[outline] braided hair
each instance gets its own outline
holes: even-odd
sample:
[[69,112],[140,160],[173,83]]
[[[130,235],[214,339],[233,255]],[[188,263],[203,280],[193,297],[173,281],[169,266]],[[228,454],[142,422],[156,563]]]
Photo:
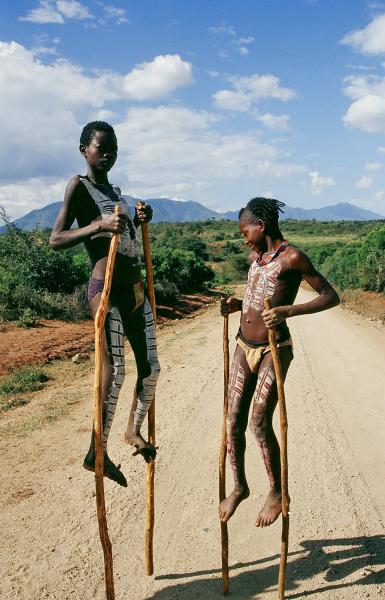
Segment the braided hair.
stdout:
[[80,138],[80,146],[88,146],[93,138],[94,138],[97,131],[104,131],[113,135],[117,137],[113,128],[109,123],[102,121],[92,121],[84,126]]
[[238,219],[243,219],[252,224],[258,224],[259,220],[264,222],[266,235],[274,239],[283,238],[278,222],[280,212],[284,213],[282,209],[285,205],[283,202],[270,198],[258,197],[249,201],[246,206],[239,211]]

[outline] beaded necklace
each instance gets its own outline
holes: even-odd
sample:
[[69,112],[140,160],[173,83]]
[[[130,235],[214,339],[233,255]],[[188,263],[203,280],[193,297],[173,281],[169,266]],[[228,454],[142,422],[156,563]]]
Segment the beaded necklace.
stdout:
[[265,255],[262,254],[264,253],[260,253],[258,258],[256,262],[257,262],[258,266],[264,266],[271,262],[274,259],[282,252],[287,248],[289,244],[286,240],[283,240],[278,249],[270,253],[265,253]]

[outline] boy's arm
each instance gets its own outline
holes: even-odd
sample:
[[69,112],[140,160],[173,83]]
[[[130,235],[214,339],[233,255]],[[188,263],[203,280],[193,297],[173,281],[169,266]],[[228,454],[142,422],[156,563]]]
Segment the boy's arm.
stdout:
[[266,327],[273,327],[287,318],[301,315],[317,313],[337,306],[340,302],[339,296],[331,285],[316,269],[308,257],[301,251],[295,250],[290,258],[291,268],[300,272],[303,278],[319,295],[307,303],[275,307],[269,310],[265,310],[262,314]]
[[53,227],[49,242],[51,248],[56,250],[70,248],[82,242],[86,239],[100,232],[122,233],[127,219],[126,215],[113,213],[107,217],[92,222],[88,225],[77,229],[71,230],[72,225],[77,216],[79,203],[81,197],[82,185],[78,177],[74,177],[70,181],[67,186],[65,193],[63,206],[60,211]]

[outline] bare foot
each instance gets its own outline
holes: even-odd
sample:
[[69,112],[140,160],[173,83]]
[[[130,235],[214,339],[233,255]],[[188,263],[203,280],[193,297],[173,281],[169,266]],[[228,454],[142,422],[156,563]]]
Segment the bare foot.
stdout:
[[256,527],[266,527],[274,523],[282,511],[282,497],[280,492],[275,492],[274,490],[270,490],[264,505],[258,515],[256,521]]
[[136,448],[136,450],[133,454],[133,456],[142,455],[146,463],[150,463],[154,461],[156,456],[156,449],[150,442],[146,442],[141,435],[136,433],[132,433],[127,429],[125,433],[123,438],[126,443]]
[[[120,470],[120,465],[116,466],[110,459],[107,454],[104,454],[104,467],[103,472],[104,476],[124,487],[127,487],[127,481],[124,475]],[[95,472],[95,454],[89,451],[84,460],[83,465],[85,469],[90,471]]]
[[231,517],[234,513],[240,503],[244,500],[250,495],[249,488],[245,487],[243,490],[239,491],[234,490],[230,495],[221,502],[218,509],[219,516],[220,522],[227,522]]

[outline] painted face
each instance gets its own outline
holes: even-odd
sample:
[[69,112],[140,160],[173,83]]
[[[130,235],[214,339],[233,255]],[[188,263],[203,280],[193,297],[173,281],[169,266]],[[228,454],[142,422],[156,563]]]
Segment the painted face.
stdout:
[[258,252],[264,250],[266,243],[265,227],[263,221],[258,222],[258,224],[253,224],[241,218],[238,225],[241,233],[243,236],[245,245]]
[[98,171],[103,172],[108,172],[113,166],[116,161],[118,148],[115,135],[105,131],[96,131],[94,136],[88,146],[81,146],[81,152],[86,159],[89,166]]

